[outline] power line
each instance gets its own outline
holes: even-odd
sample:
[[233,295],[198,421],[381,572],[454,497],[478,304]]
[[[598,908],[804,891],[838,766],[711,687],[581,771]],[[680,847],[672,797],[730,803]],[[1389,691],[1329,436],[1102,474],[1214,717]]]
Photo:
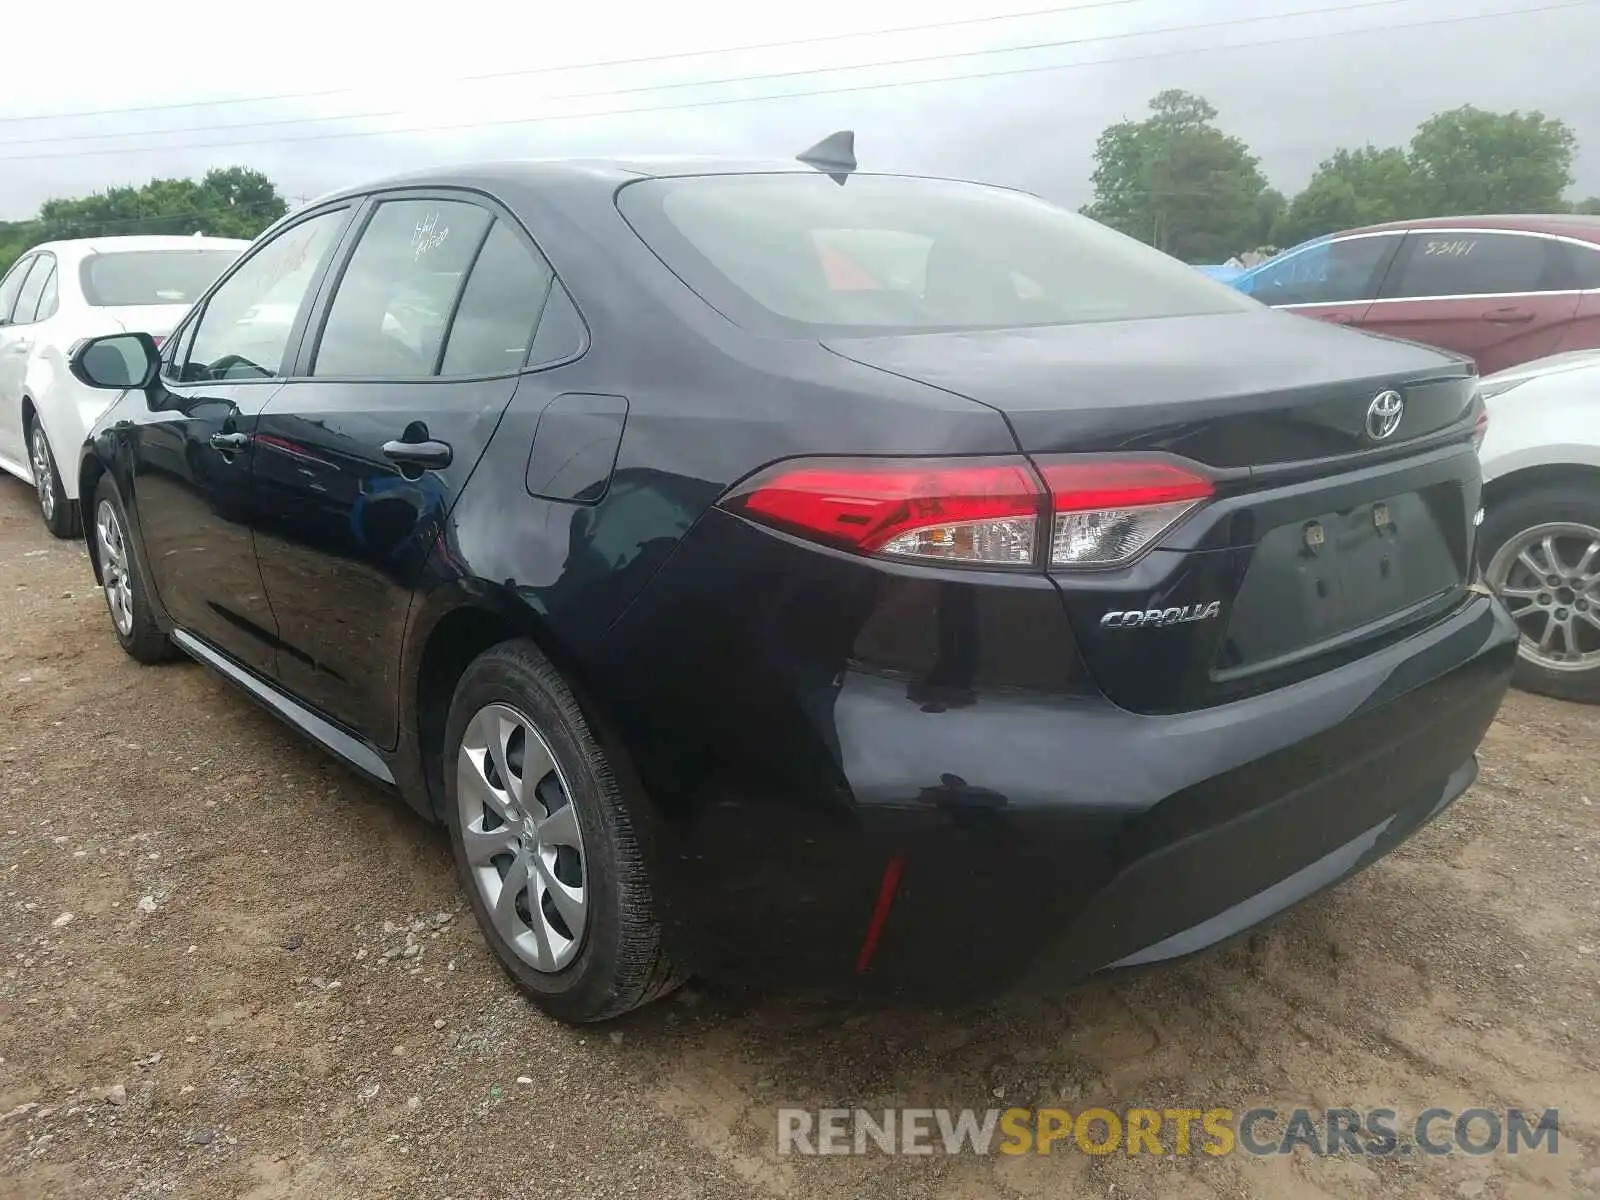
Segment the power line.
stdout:
[[[853,39],[938,30],[1127,6],[1153,0],[1088,0],[1079,4],[937,22],[739,45],[729,47],[641,56],[535,68],[524,68],[454,77],[446,82],[461,83],[659,63],[711,56],[824,44]],[[67,113],[0,116],[0,125],[26,121],[66,120],[228,105],[269,103],[352,94],[359,89],[341,88],[316,91],[192,101]]]
[[[1130,39],[1200,31],[1295,18],[1353,12],[1419,2],[1415,0],[1360,0],[1323,7],[1111,34],[1096,35],[1002,47],[958,51],[862,63],[751,74],[713,79],[676,81],[541,97],[547,103],[775,81],[816,75],[914,65],[1003,54],[1026,53],[1099,43],[1115,43]],[[75,142],[121,138],[151,137],[375,119],[405,115],[403,109],[145,130],[134,130],[0,140],[0,147]],[[1126,3],[1132,0],[1112,0],[1116,3]],[[525,72],[509,72],[505,75],[519,75]]]
[[[661,105],[619,108],[571,114],[559,114],[379,130],[347,130],[290,137],[274,137],[207,142],[173,149],[197,150],[258,145],[284,145],[325,140],[463,131],[671,111],[849,94],[906,87],[1017,76],[1224,51],[1260,48],[1364,33],[1391,33],[1512,16],[1522,16],[1561,10],[1594,7],[1595,0],[1572,0],[1518,9],[1440,18],[1387,26],[1371,26],[1208,47],[1154,52],[1148,54],[906,80],[899,80],[752,96],[720,97]],[[162,147],[145,146],[134,148],[106,148],[58,153],[0,156],[0,161],[31,161],[145,153]],[[836,69],[870,69],[871,63],[861,67]]]

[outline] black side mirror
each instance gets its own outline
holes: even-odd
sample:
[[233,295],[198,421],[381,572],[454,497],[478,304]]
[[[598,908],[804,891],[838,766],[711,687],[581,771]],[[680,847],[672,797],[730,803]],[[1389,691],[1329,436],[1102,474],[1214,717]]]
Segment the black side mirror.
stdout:
[[73,376],[90,387],[119,390],[147,388],[156,378],[159,368],[159,351],[151,335],[142,332],[108,335],[82,340],[71,347],[69,368]]

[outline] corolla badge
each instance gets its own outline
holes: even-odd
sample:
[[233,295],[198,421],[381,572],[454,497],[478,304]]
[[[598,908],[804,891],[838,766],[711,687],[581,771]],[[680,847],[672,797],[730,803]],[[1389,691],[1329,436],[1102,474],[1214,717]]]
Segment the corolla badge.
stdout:
[[1401,422],[1405,409],[1405,400],[1399,392],[1392,389],[1383,391],[1373,398],[1368,407],[1365,419],[1365,431],[1372,441],[1382,441],[1393,435]]
[[1222,604],[1219,600],[1204,604],[1195,604],[1177,607],[1107,612],[1100,620],[1100,627],[1110,629],[1168,627],[1180,624],[1211,620],[1221,616]]

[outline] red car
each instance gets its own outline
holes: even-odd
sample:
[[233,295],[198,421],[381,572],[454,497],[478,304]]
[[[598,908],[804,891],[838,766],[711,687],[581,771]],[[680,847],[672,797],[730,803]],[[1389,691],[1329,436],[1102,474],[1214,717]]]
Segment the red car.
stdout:
[[1329,235],[1286,251],[1232,280],[1232,285],[1267,304],[1333,322],[1416,341],[1472,356],[1483,375],[1559,352],[1600,348],[1600,217],[1579,215],[1528,215],[1434,218],[1391,223]]

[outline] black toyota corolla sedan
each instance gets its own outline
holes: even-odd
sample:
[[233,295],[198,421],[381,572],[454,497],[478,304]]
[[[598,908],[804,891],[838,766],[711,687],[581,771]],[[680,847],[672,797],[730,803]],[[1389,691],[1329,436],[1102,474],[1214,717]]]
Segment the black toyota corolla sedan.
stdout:
[[1104,970],[1174,958],[1223,940],[1373,862],[1463,793],[1513,665],[1516,630],[1473,575],[1482,413],[1466,360],[1273,311],[1138,243],[1025,194],[967,183],[866,173],[837,158],[826,163],[519,162],[425,173],[327,196],[269,228],[163,343],[131,333],[80,344],[72,368],[88,384],[125,390],[90,436],[79,465],[89,547],[119,642],[141,663],[187,653],[448,830],[465,893],[499,961],[549,1012],[573,1022],[606,1019],[663,994],[692,971],[792,988],[871,989],[954,1001],[1003,986],[1057,988]]

